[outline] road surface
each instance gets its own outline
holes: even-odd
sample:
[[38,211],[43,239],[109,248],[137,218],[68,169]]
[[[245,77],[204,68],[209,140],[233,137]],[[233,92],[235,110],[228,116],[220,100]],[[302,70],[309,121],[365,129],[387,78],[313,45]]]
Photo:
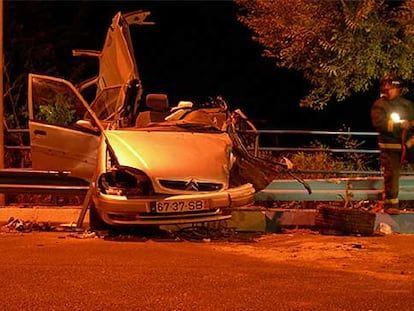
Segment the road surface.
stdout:
[[176,237],[165,238],[130,236],[98,237],[87,232],[0,232],[0,274],[2,278],[0,301],[3,310],[219,310],[414,310],[414,235],[393,235],[366,237],[324,236],[311,231],[297,230],[289,233],[263,235],[231,242],[227,238],[190,240]]

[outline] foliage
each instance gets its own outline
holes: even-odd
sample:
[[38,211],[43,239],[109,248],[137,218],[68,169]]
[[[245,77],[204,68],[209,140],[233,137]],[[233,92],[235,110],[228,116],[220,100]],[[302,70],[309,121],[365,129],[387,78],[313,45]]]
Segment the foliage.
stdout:
[[[314,140],[310,142],[308,148],[317,149],[320,151],[305,152],[301,151],[289,154],[282,154],[278,157],[287,157],[294,165],[294,170],[303,171],[309,171],[309,173],[305,175],[300,175],[304,178],[317,178],[340,177],[337,172],[339,171],[348,172],[352,171],[356,172],[361,171],[379,170],[375,166],[378,155],[374,156],[366,153],[351,152],[360,148],[366,141],[361,141],[355,138],[349,133],[349,129],[343,128],[344,134],[335,137],[333,141],[329,143]],[[338,153],[330,151],[334,148],[337,148],[349,150],[349,152]]]
[[37,120],[43,120],[49,123],[63,125],[70,125],[74,121],[76,112],[73,108],[72,110],[71,107],[67,100],[65,100],[63,95],[57,95],[56,100],[53,104],[45,105],[40,105],[39,110],[36,117]]
[[[340,161],[346,164],[348,170],[359,171],[363,171],[372,170],[375,164],[378,159],[378,155],[372,155],[364,153],[348,152],[336,157]],[[350,134],[349,135],[350,129],[343,128],[344,134],[340,135],[336,138],[336,142],[345,149],[354,150],[361,149],[360,147],[364,145],[366,141],[360,141],[356,139]]]
[[254,32],[253,38],[264,47],[264,56],[272,58],[277,66],[301,71],[312,87],[307,96],[301,100],[301,106],[323,109],[330,100],[343,101],[354,93],[367,91],[385,72],[395,72],[404,79],[414,81],[412,61],[414,54],[414,0],[397,1],[385,0],[277,0],[270,1],[266,0],[234,0],[239,6],[239,20]]

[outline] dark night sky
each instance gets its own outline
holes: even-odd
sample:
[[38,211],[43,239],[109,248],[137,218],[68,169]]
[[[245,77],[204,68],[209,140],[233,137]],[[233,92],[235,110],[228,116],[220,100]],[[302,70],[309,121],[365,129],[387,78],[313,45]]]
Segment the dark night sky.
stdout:
[[[369,110],[376,93],[357,97],[341,104],[332,104],[322,113],[298,107],[299,100],[306,94],[307,85],[299,73],[276,68],[270,59],[261,58],[261,47],[251,40],[251,33],[236,20],[235,5],[230,1],[154,1],[102,1],[98,2],[56,1],[47,2],[50,8],[50,26],[72,22],[75,15],[79,18],[79,38],[60,46],[68,48],[66,56],[70,57],[71,49],[101,49],[107,29],[113,16],[119,11],[128,12],[142,9],[151,11],[150,20],[156,22],[156,26],[132,26],[131,31],[138,67],[146,93],[164,92],[169,95],[171,105],[175,105],[179,100],[192,100],[196,102],[204,102],[210,97],[221,95],[227,100],[232,109],[241,108],[252,120],[266,120],[265,123],[255,123],[259,128],[302,129],[315,130],[319,129],[338,130],[343,124],[350,126],[352,130],[372,130],[369,117]],[[94,29],[95,35],[92,39],[80,30],[85,28]],[[36,2],[23,2],[27,6],[36,5]],[[30,23],[37,21],[35,17],[24,21]],[[60,38],[49,38],[52,42]]]

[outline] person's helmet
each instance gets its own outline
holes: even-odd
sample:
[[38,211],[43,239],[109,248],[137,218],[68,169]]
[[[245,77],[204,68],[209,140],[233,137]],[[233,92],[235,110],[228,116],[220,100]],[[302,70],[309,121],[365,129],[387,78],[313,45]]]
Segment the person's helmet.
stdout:
[[402,80],[396,75],[392,73],[391,73],[383,76],[380,81],[380,89],[382,90],[384,86],[388,84],[398,88],[401,89],[402,87]]

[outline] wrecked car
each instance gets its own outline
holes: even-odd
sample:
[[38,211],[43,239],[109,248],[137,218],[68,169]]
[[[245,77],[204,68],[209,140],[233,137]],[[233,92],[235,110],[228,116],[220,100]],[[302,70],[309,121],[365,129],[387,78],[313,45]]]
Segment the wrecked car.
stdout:
[[[230,173],[236,159],[233,152],[233,142],[226,130],[229,114],[227,107],[219,106],[205,107],[186,101],[171,105],[166,94],[146,94],[143,101],[143,91],[134,56],[129,30],[131,23],[144,24],[148,12],[135,12],[127,14],[116,13],[109,28],[102,51],[74,51],[74,55],[99,57],[99,75],[77,86],[64,79],[36,74],[29,74],[29,125],[33,170],[65,171],[91,183],[85,199],[88,205],[91,229],[98,229],[106,226],[183,224],[223,220],[231,218],[232,209],[250,205],[254,202],[255,189],[251,183],[230,185]],[[88,102],[83,95],[83,91],[92,86],[96,89],[94,99]]]

